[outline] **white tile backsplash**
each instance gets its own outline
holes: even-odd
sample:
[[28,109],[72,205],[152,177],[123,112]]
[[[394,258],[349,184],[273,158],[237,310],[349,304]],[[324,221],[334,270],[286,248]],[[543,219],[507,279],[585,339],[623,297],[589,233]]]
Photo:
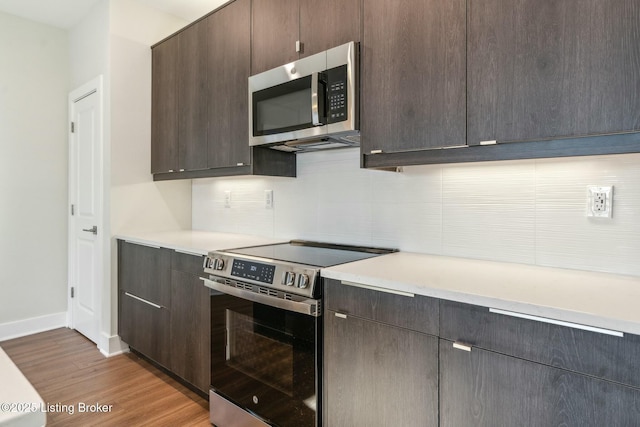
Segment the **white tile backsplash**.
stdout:
[[[254,234],[285,239],[295,238],[398,248],[407,251],[628,274],[640,275],[640,190],[640,154],[407,167],[400,173],[359,169],[359,149],[345,149],[298,155],[298,178],[251,177],[193,180],[193,229]],[[588,185],[614,185],[613,219],[607,220],[586,217],[586,189]],[[267,188],[273,190],[274,206],[271,210],[264,208],[264,192]],[[232,208],[224,208],[224,190],[232,191]]]

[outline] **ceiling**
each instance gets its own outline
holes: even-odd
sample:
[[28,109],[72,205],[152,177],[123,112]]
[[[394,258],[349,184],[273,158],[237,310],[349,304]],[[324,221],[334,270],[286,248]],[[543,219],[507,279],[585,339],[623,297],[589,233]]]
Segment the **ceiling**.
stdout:
[[[0,11],[27,19],[65,29],[75,26],[91,9],[99,0],[0,0]],[[226,2],[228,0],[136,0],[142,3],[191,22],[211,11]]]

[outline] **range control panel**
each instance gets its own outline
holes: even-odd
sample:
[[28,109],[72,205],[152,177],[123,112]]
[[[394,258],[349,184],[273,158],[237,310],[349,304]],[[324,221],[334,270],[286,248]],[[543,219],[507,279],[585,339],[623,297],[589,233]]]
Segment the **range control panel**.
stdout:
[[216,276],[258,285],[287,293],[304,296],[310,298],[316,298],[320,290],[315,290],[315,285],[319,278],[319,269],[315,267],[292,263],[265,261],[234,256],[233,254],[226,253],[212,252],[204,260],[204,272]]

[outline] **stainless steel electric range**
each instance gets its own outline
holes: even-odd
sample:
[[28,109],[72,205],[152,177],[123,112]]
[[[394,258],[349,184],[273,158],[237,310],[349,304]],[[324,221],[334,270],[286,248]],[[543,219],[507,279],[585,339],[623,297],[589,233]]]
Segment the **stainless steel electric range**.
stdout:
[[300,241],[291,241],[285,243],[241,248],[210,252],[205,260],[204,269],[209,276],[204,282],[211,290],[211,369],[210,422],[219,427],[241,426],[316,427],[321,426],[322,288],[321,269],[327,267],[386,254],[394,250]]

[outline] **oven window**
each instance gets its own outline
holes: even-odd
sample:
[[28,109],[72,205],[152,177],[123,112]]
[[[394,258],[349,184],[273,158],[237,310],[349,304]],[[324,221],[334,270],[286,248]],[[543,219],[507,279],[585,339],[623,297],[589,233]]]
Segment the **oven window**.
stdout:
[[311,75],[299,79],[253,93],[253,136],[267,135],[298,130],[310,127],[312,121],[311,98]]
[[226,360],[229,366],[251,377],[264,384],[274,388],[290,396],[293,396],[293,354],[292,337],[267,325],[256,323],[252,317],[226,309],[226,315],[227,333]]

